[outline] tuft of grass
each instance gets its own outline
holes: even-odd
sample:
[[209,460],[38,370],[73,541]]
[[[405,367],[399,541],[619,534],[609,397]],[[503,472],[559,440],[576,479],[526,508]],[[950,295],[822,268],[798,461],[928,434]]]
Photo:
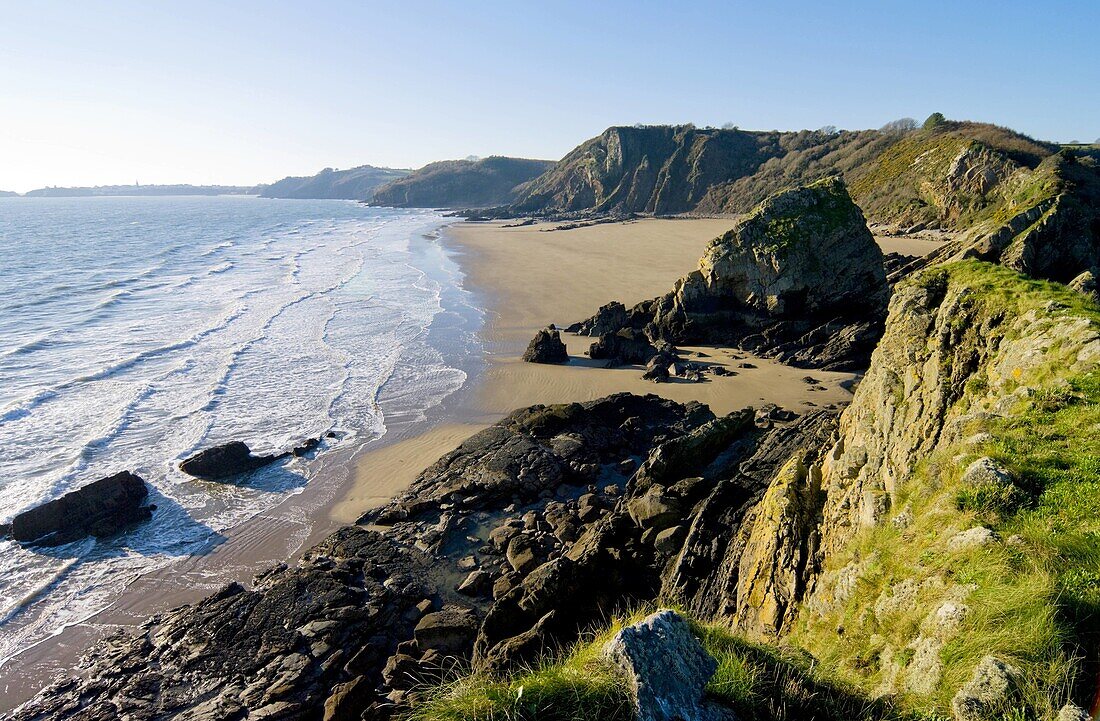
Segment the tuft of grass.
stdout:
[[500,679],[477,673],[431,688],[417,690],[428,699],[414,706],[405,721],[585,721],[590,720],[625,721],[634,718],[626,679],[601,656],[604,645],[624,626],[640,620],[647,613],[641,610],[629,616],[616,618],[607,626],[590,634],[565,654],[548,655],[535,665],[519,670],[507,678]]

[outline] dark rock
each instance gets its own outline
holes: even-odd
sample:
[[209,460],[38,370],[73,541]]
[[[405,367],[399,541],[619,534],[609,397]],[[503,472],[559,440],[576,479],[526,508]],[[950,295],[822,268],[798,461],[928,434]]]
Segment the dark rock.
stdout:
[[439,611],[427,614],[419,621],[414,630],[414,636],[419,647],[423,649],[437,649],[446,653],[459,652],[472,641],[477,632],[478,624],[477,618],[471,609],[452,605],[445,607]]
[[663,530],[656,533],[653,540],[653,545],[658,552],[664,555],[671,555],[679,551],[686,533],[686,529],[682,526],[677,525]]
[[626,307],[618,301],[613,301],[599,308],[594,316],[581,322],[571,325],[567,330],[575,334],[596,337],[616,332],[628,324],[628,315]]
[[58,498],[16,515],[10,524],[9,533],[15,541],[51,546],[67,543],[90,535],[100,537],[112,535],[129,526],[150,519],[154,506],[144,504],[148,491],[145,482],[135,474],[125,471],[100,479]]
[[539,330],[528,346],[522,357],[523,361],[535,363],[552,364],[566,363],[569,359],[567,348],[560,338],[560,332],[552,328]]
[[191,476],[206,480],[219,480],[250,472],[279,459],[279,455],[254,456],[246,444],[238,440],[204,450],[182,461],[179,466],[181,471]]
[[686,511],[680,499],[669,494],[665,488],[657,484],[652,484],[645,493],[628,501],[626,506],[630,516],[639,527],[643,529],[653,528],[659,530],[677,523],[684,515]]
[[481,569],[472,571],[457,587],[456,591],[464,595],[476,597],[487,595],[491,591],[493,584],[493,579],[491,574]]
[[528,534],[520,534],[515,536],[509,541],[506,552],[506,557],[509,564],[517,573],[524,575],[534,569],[539,563],[538,543]]
[[300,457],[317,448],[321,444],[321,439],[317,438],[313,439],[309,439],[297,446],[292,451],[292,455],[296,457]]
[[589,357],[593,359],[605,359],[615,365],[627,365],[647,363],[658,351],[642,331],[631,328],[624,328],[612,333],[606,333],[600,336],[598,340],[590,346]]

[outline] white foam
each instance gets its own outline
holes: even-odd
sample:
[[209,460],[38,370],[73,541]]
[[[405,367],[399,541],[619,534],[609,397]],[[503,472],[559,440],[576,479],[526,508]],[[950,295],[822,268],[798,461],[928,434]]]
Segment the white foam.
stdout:
[[[379,396],[384,391],[405,414],[423,414],[464,383],[467,375],[425,343],[433,319],[441,313],[444,285],[461,282],[453,273],[434,278],[417,266],[411,247],[443,222],[432,213],[378,210],[343,203],[289,204],[235,200],[228,214],[217,199],[186,205],[165,200],[132,205],[118,198],[120,224],[128,211],[142,216],[122,234],[74,211],[71,226],[58,229],[25,217],[27,240],[59,246],[57,275],[81,276],[32,291],[57,295],[52,309],[0,324],[13,329],[14,349],[0,354],[0,385],[5,403],[0,419],[0,507],[7,516],[109,473],[130,468],[148,481],[158,508],[152,521],[117,539],[42,552],[5,543],[0,551],[0,598],[19,600],[0,605],[0,663],[111,603],[123,587],[142,574],[211,547],[221,533],[303,491],[310,464],[300,460],[258,475],[256,482],[238,486],[199,483],[178,473],[177,460],[205,446],[242,439],[258,452],[278,450],[337,429],[342,443],[363,442],[386,432]],[[8,267],[0,247],[0,290]],[[102,240],[101,249],[86,247],[91,236]],[[307,518],[297,536],[308,536]],[[42,279],[53,275],[31,268]]]

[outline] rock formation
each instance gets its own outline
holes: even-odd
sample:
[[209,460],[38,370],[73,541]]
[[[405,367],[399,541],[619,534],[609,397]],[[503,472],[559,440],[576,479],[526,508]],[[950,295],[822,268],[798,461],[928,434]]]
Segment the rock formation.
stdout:
[[565,363],[569,360],[567,348],[561,340],[559,331],[552,327],[539,330],[529,344],[522,357],[523,361],[532,363],[553,364]]
[[100,479],[68,493],[58,498],[18,514],[5,530],[17,542],[47,546],[54,546],[71,542],[90,535],[99,537],[113,535],[132,525],[149,519],[155,507],[144,503],[149,493],[144,480],[127,470],[117,474]]
[[[287,454],[254,456],[245,442],[235,441],[204,450],[182,461],[179,466],[181,471],[189,475],[206,480],[221,480],[250,472],[286,456]],[[302,454],[310,449],[301,446]]]
[[733,345],[798,366],[842,370],[864,368],[879,336],[889,294],[881,252],[839,178],[830,177],[800,188],[785,191],[767,200],[726,234],[712,241],[700,262],[700,269],[679,280],[671,293],[627,310],[620,304],[610,303],[589,319],[570,327],[577,332],[601,336],[590,352],[592,358],[613,358],[626,363],[645,363],[657,350],[650,345],[707,342]]
[[717,721],[736,718],[732,712],[706,700],[704,696],[707,683],[717,669],[717,662],[703,647],[686,620],[674,611],[663,610],[619,631],[605,647],[604,654],[625,673],[629,682],[636,721],[683,721],[689,719],[701,721]]
[[[588,403],[524,408],[474,436],[424,471],[407,492],[361,520],[388,529],[384,535],[359,527],[344,528],[307,553],[296,567],[278,567],[259,575],[249,589],[234,585],[198,604],[169,613],[136,633],[107,639],[90,653],[86,678],[60,681],[13,715],[13,719],[161,717],[222,718],[243,712],[304,718],[339,712],[388,714],[416,696],[412,689],[426,678],[437,678],[449,655],[471,658],[482,668],[500,671],[574,638],[605,611],[631,599],[650,600],[660,591],[661,569],[684,533],[656,531],[686,527],[693,508],[723,476],[771,433],[756,427],[751,411],[720,420],[699,404],[682,405],[651,396],[618,395]],[[639,493],[658,495],[677,499],[657,523],[636,524],[627,509]],[[636,489],[627,482],[641,459],[646,470]]]

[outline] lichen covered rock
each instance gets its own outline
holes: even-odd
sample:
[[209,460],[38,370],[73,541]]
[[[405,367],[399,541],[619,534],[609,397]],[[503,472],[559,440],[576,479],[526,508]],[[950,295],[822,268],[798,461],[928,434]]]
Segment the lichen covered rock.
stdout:
[[699,721],[734,717],[703,698],[705,687],[717,668],[717,662],[703,647],[684,618],[672,610],[663,610],[619,631],[605,647],[604,654],[626,674],[634,703],[635,717],[639,721]]

